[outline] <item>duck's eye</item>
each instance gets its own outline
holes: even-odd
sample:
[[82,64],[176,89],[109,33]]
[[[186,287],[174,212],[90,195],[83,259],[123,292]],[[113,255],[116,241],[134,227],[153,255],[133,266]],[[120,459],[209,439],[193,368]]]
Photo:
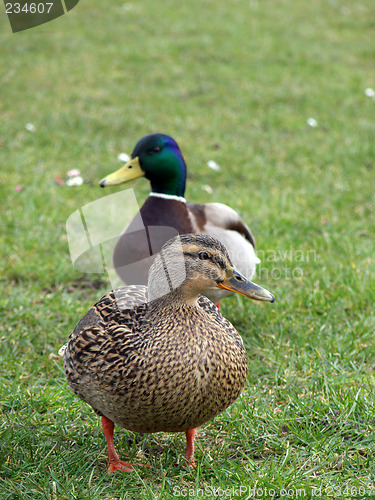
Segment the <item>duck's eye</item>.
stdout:
[[208,253],[206,252],[200,252],[199,255],[199,259],[204,260],[208,260],[210,257]]
[[150,150],[151,155],[152,154],[154,153],[158,153],[160,152],[162,148],[160,146],[156,146],[154,147]]

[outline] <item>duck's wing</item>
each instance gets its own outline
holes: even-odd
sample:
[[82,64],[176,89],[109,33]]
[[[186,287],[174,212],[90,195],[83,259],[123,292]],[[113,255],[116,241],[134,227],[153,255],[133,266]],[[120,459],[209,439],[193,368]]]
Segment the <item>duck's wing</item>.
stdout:
[[71,335],[63,353],[64,359],[64,369],[70,386],[76,394],[90,405],[99,415],[103,414],[103,403],[100,391],[114,390],[129,378],[127,371],[123,378],[119,375],[131,367],[131,362],[137,351],[138,343],[142,343],[144,340],[141,334],[141,325],[147,306],[146,287],[130,286],[117,289],[103,296],[81,320],[76,327]]
[[227,205],[220,203],[210,203],[202,204],[187,202],[187,205],[195,231],[210,234],[210,227],[215,227],[221,229],[237,232],[251,244],[255,249],[255,239],[249,228],[242,219],[237,212]]
[[134,285],[117,288],[108,293],[101,298],[88,312],[79,322],[75,328],[73,334],[92,327],[98,327],[100,326],[105,328],[107,323],[123,323],[126,318],[129,314],[129,310],[147,302],[147,287]]
[[60,348],[59,353],[65,360],[65,369],[70,366],[73,359],[92,354],[94,352],[100,350],[100,345],[104,339],[112,336],[112,332],[121,328],[124,334],[132,332],[136,326],[136,310],[139,310],[139,316],[142,315],[142,305],[146,308],[147,298],[147,288],[139,286],[124,286],[111,291],[102,297],[83,317],[79,322],[69,337],[69,341],[65,345]]

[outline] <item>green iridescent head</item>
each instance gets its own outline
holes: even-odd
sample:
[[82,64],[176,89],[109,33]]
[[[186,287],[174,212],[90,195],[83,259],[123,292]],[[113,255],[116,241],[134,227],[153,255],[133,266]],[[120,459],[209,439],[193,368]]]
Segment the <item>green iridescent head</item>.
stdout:
[[155,133],[145,136],[138,141],[132,153],[131,158],[122,168],[100,181],[101,186],[115,185],[123,183],[139,177],[144,176],[150,181],[152,192],[179,196],[184,196],[186,180],[186,165],[181,152],[175,140],[168,135]]

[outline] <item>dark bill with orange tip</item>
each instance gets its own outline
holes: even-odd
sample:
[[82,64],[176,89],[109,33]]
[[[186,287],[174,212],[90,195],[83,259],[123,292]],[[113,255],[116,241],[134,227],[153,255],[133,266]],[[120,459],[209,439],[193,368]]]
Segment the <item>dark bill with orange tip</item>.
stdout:
[[274,302],[275,300],[274,295],[265,289],[255,284],[247,279],[234,268],[231,267],[227,269],[227,276],[222,282],[218,284],[218,287],[223,289],[237,293],[254,300]]

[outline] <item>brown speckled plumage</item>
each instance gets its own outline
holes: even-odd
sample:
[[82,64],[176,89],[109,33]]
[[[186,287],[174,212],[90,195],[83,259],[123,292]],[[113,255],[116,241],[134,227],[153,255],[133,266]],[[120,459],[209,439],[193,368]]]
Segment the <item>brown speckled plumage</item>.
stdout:
[[[184,306],[175,311],[173,306],[159,309],[157,304],[145,304],[122,311],[117,308],[113,291],[100,300],[94,307],[98,320],[98,325],[73,333],[68,344],[65,359],[65,368],[70,386],[78,396],[91,405],[99,415],[104,415],[120,426],[137,432],[184,431],[202,425],[229,406],[239,395],[247,377],[247,359],[242,340],[232,326],[208,299],[200,297],[198,306]],[[122,287],[121,291],[125,296],[128,287]]]
[[175,247],[168,242],[154,264],[150,273],[149,288],[129,286],[120,288],[105,295],[87,314],[79,323],[69,339],[64,355],[64,366],[69,384],[77,396],[92,406],[96,413],[127,429],[139,432],[173,432],[188,431],[203,424],[221,412],[236,400],[243,388],[247,377],[248,363],[242,339],[229,321],[224,318],[214,304],[199,293],[207,286],[216,287],[225,280],[228,269],[233,270],[226,249],[216,240],[207,235],[191,235],[180,236],[186,267],[186,276],[181,286],[161,297],[157,297],[158,285],[165,271],[165,260],[174,270]]

